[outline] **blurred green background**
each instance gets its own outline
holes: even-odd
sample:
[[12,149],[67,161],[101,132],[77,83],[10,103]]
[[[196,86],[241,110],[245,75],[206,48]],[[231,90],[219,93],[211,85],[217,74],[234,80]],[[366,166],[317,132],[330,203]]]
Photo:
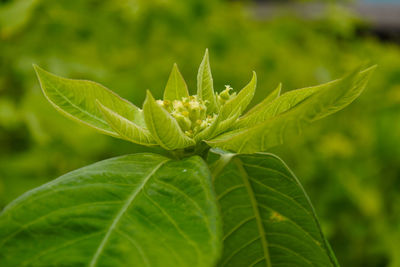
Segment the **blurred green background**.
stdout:
[[255,14],[260,3],[231,1],[197,0],[174,1],[170,0],[116,0],[112,1],[90,0],[79,1],[61,0],[0,0],[0,209],[17,196],[62,174],[96,161],[119,155],[143,151],[141,147],[102,135],[66,119],[51,107],[42,95],[32,67],[32,62],[60,76],[90,79],[101,83],[139,106],[143,103],[146,89],[150,89],[157,98],[161,96],[173,63],[177,62],[193,94],[197,69],[205,49],[209,47],[215,87],[220,92],[226,83],[239,90],[250,80],[252,69],[258,73],[258,90],[254,103],[258,102],[281,82],[285,91],[325,82],[339,77],[361,64],[379,64],[365,92],[348,108],[311,126],[301,135],[288,139],[285,145],[271,150],[283,158],[299,177],[310,196],[333,248],[342,266],[400,266],[400,157],[400,45],[392,40],[383,40],[370,30],[371,25],[348,10],[331,3],[315,18],[310,19],[287,12],[266,19]]

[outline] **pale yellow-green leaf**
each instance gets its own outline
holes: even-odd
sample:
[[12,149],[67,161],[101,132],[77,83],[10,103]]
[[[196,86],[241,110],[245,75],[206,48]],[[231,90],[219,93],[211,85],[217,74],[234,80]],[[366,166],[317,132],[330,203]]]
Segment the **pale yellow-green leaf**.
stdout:
[[101,111],[97,108],[96,98],[109,108],[115,112],[140,126],[144,127],[145,125],[142,111],[137,107],[128,101],[122,98],[110,90],[99,84],[91,81],[70,79],[60,77],[46,71],[35,65],[34,67],[38,77],[42,89],[45,96],[52,105],[61,113],[67,117],[91,127],[105,134],[116,137],[120,136],[108,124],[103,117]]
[[228,118],[237,113],[238,110],[244,111],[249,104],[253,98],[255,93],[257,81],[257,77],[255,72],[253,72],[253,75],[251,81],[234,97],[225,103],[222,107],[220,111],[220,115],[222,120],[224,120]]
[[284,112],[292,108],[312,95],[317,92],[326,88],[331,87],[336,85],[340,80],[336,80],[327,83],[315,86],[298,89],[287,92],[271,101],[265,100],[260,103],[242,117],[235,126],[235,128],[239,128],[250,127],[267,120]]
[[104,118],[108,123],[114,130],[116,132],[124,139],[131,142],[143,145],[152,146],[157,144],[147,129],[143,127],[138,125],[113,111],[105,106],[99,101],[97,101],[98,107],[102,112]]
[[144,116],[147,128],[150,132],[153,137],[159,145],[166,149],[170,150],[179,149],[191,146],[195,144],[194,140],[185,135],[179,126],[177,122],[164,108],[157,104],[155,100],[149,91],[147,91],[147,96],[143,106]]
[[282,85],[280,82],[279,84],[276,89],[275,89],[261,102],[255,106],[246,113],[246,116],[248,116],[254,113],[256,113],[266,108],[267,105],[280,96]]
[[207,49],[204,56],[199,68],[197,78],[197,93],[198,97],[206,102],[207,109],[207,113],[210,114],[217,111],[218,107],[216,101],[213,85],[213,80],[210,66],[208,53],[208,49]]
[[188,89],[183,77],[179,71],[177,64],[174,64],[170,75],[164,92],[164,100],[168,100],[171,101],[176,100],[180,100],[184,97],[188,97],[189,96]]
[[281,144],[285,135],[290,132],[300,132],[303,126],[329,115],[345,107],[358,97],[365,87],[372,72],[375,67],[371,67],[361,72],[357,71],[341,79],[322,89],[288,111],[254,126],[250,128],[237,129],[221,135],[207,142],[211,146],[241,153],[252,153],[266,150],[271,147]]
[[241,109],[237,109],[236,112],[226,119],[222,121],[220,113],[215,120],[210,126],[199,133],[194,137],[195,141],[201,141],[208,140],[229,129],[230,127],[231,129],[239,117],[241,113]]

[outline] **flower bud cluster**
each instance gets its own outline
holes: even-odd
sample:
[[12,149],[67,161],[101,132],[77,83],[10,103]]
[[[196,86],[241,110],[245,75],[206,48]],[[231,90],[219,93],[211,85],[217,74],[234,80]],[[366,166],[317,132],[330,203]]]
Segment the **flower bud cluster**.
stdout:
[[225,90],[224,90],[218,94],[217,95],[217,99],[219,106],[223,106],[226,102],[236,96],[236,92],[232,93],[232,95],[230,91],[234,89],[228,85],[225,85]]
[[158,104],[163,107],[175,118],[182,130],[188,137],[192,137],[206,128],[211,125],[214,120],[216,119],[216,115],[211,116],[206,114],[207,107],[205,101],[201,100],[196,95],[192,95],[194,96],[185,97],[180,100],[169,101],[167,100],[157,100]]

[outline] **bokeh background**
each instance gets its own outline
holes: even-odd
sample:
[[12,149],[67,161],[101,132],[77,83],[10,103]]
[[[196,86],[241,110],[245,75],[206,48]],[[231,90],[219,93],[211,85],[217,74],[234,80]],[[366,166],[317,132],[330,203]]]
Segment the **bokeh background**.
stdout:
[[258,73],[258,91],[253,104],[260,100],[282,82],[285,91],[325,82],[339,77],[361,64],[379,64],[365,92],[348,108],[309,127],[302,135],[291,138],[282,146],[271,150],[283,158],[302,181],[314,204],[326,234],[342,266],[387,266],[400,267],[400,5],[400,1],[392,0],[345,2],[276,1],[158,0],[79,0],[0,0],[0,209],[17,196],[62,174],[102,159],[144,150],[139,146],[99,134],[92,130],[68,120],[54,110],[42,95],[32,67],[33,62],[52,72],[66,77],[91,79],[99,82],[138,105],[142,105],[146,89],[151,89],[155,96],[161,96],[173,63],[177,62],[192,92],[194,94],[196,73],[205,49],[209,47],[215,87],[219,92],[228,83],[235,89],[241,89],[250,79],[252,69]]

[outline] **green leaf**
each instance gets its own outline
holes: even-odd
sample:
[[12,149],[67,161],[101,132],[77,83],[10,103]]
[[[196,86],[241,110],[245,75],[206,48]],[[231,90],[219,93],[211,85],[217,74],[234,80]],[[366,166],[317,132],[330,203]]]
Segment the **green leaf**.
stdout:
[[125,118],[103,105],[100,101],[97,101],[98,106],[102,112],[105,119],[115,132],[119,134],[120,136],[128,141],[142,145],[152,146],[153,145],[157,145],[157,143],[151,135],[148,129],[144,128]]
[[252,127],[239,129],[227,132],[207,142],[210,146],[240,153],[252,153],[266,150],[269,148],[283,143],[283,139],[285,135],[291,132],[300,133],[303,127],[308,124],[331,114],[345,107],[358,97],[365,87],[371,74],[375,66],[361,72],[357,71],[340,80],[330,83],[330,86],[326,86],[310,96],[294,107],[275,117],[272,117],[263,122]]
[[105,134],[117,137],[121,137],[108,124],[104,119],[101,112],[98,108],[96,103],[96,99],[115,112],[140,126],[145,127],[142,111],[134,105],[103,86],[95,82],[83,80],[76,80],[59,77],[46,71],[35,65],[34,68],[38,77],[42,89],[45,96],[52,105],[61,113],[67,117],[91,127]]
[[306,193],[296,177],[279,158],[271,154],[234,155],[218,150],[211,150],[209,154],[209,163],[212,167],[213,173],[213,182],[221,212],[223,227],[223,254],[217,266],[244,267],[256,266],[260,267],[283,266],[310,267],[318,267],[339,266],[332,251],[322,232],[314,210]]
[[208,140],[225,131],[233,126],[239,117],[241,113],[241,109],[238,109],[229,117],[223,121],[221,121],[222,116],[219,113],[213,123],[208,127],[199,133],[194,137],[195,141],[197,142],[205,140]]
[[243,116],[237,123],[235,128],[247,128],[258,124],[287,111],[294,107],[312,95],[317,92],[338,84],[341,80],[336,80],[327,83],[315,86],[299,89],[293,90],[285,93],[279,97],[272,101],[268,101],[268,97]]
[[222,121],[230,117],[236,113],[239,108],[242,112],[247,108],[254,96],[256,88],[257,80],[256,73],[254,72],[251,80],[236,96],[225,103],[222,107],[220,111]]
[[195,144],[194,140],[186,136],[183,132],[179,126],[177,122],[164,108],[157,104],[155,100],[149,91],[147,91],[147,96],[143,106],[145,120],[147,127],[153,137],[157,142],[161,146],[166,149],[170,150],[179,149],[191,146]]
[[171,101],[176,100],[180,100],[184,97],[188,97],[189,95],[187,86],[185,81],[178,69],[177,64],[174,64],[170,75],[164,92],[164,100],[168,100]]
[[198,97],[206,102],[207,110],[207,114],[211,114],[217,112],[218,108],[213,87],[213,80],[209,60],[208,50],[207,48],[202,61],[199,68],[197,78],[197,93]]
[[222,107],[215,121],[207,128],[203,131],[198,134],[195,138],[196,141],[207,140],[214,137],[219,134],[234,126],[237,120],[242,113],[246,108],[251,101],[254,95],[256,87],[257,79],[256,74],[254,71],[251,81],[240,91],[238,95],[227,102]]
[[[262,111],[263,110],[267,108],[268,104],[269,104],[280,96],[282,85],[280,82],[276,89],[269,94],[264,100],[255,106],[245,114],[246,117],[252,114],[256,113],[260,114],[257,116],[260,116]],[[237,123],[242,124],[243,124],[243,119],[242,119]],[[306,89],[304,92],[309,91],[311,91]],[[295,91],[291,91],[292,92],[299,91],[297,90],[293,90]],[[290,92],[289,93],[286,94],[290,94]],[[239,128],[241,127],[236,127]]]
[[172,266],[193,266],[204,267],[213,266],[220,252],[220,222],[214,194],[212,189],[210,173],[206,164],[200,157],[193,157],[178,161],[173,161],[161,156],[152,154],[136,154],[106,160],[72,172],[25,194],[10,204],[0,215],[0,266],[143,266],[147,267]]

